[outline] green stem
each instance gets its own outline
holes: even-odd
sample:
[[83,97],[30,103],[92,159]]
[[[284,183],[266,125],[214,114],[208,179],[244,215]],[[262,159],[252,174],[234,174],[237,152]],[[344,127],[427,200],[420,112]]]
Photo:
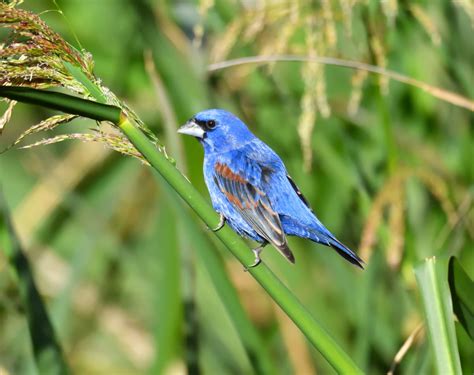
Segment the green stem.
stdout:
[[[339,373],[358,373],[362,372],[347,354],[339,346],[324,328],[314,319],[293,294],[271,271],[263,262],[259,267],[251,268],[249,271],[273,299],[301,330],[310,341]],[[118,125],[123,132],[148,161],[209,227],[215,227],[217,223],[217,217],[215,212],[189,182],[154,146],[141,131],[123,116]],[[253,257],[246,244],[236,233],[226,226],[215,234],[243,265],[252,264]]]
[[[198,215],[210,228],[215,227],[218,222],[218,217],[212,208],[200,194],[179,171],[156,148],[143,132],[128,119],[124,114],[117,116],[118,108],[84,100],[64,94],[54,93],[57,103],[51,100],[52,93],[28,88],[8,87],[0,87],[0,95],[13,99],[41,105],[70,113],[76,113],[88,117],[96,119],[98,106],[103,106],[106,111],[100,111],[103,116],[102,120],[114,122],[128,138],[137,149],[160,174],[164,179]],[[291,291],[276,277],[263,262],[257,267],[250,269],[249,273],[256,279],[272,298],[293,321],[300,329],[311,343],[339,373],[350,374],[362,373],[362,371],[321,325],[310,314]],[[215,233],[216,235],[243,265],[247,265],[253,262],[253,255],[244,240],[240,237],[227,226]],[[24,91],[22,96],[18,95],[18,91]],[[76,108],[76,103],[81,108]]]
[[0,86],[0,96],[6,97],[10,99],[30,104],[43,106],[61,111],[67,113],[87,117],[99,121],[110,121],[114,123],[118,123],[121,112],[120,108],[60,93],[46,90],[32,89],[27,87],[5,86]]

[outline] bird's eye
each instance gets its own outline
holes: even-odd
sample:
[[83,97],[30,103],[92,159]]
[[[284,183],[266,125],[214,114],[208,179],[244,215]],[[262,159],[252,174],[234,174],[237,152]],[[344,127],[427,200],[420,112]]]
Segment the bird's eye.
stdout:
[[208,122],[207,120],[206,127],[209,129],[214,129],[216,125],[216,122],[213,120],[209,120]]

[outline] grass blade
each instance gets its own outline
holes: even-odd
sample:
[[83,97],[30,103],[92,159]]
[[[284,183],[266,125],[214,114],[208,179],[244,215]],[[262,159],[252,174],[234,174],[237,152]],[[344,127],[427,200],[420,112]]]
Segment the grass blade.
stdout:
[[449,267],[448,276],[454,311],[464,329],[473,340],[474,338],[474,282],[469,277],[456,257],[451,257],[449,261]]
[[156,244],[159,240],[161,248],[166,249],[177,248],[178,235],[174,215],[167,200],[161,199],[157,203],[160,207],[160,211],[156,221],[156,226],[152,237],[145,239],[144,247],[150,246],[152,242],[153,265],[160,269],[152,273],[151,283],[156,286],[156,291],[153,295],[155,312],[158,318],[155,323],[154,331],[156,343],[159,353],[156,357],[150,373],[157,374],[163,374],[182,348],[180,332],[184,326],[183,318],[184,312],[181,291],[180,268],[180,253],[173,251],[156,251]]
[[78,82],[82,83],[91,96],[93,97],[101,103],[104,104],[106,103],[106,98],[96,85],[91,82],[83,72],[81,69],[74,65],[65,61],[64,64],[65,67]]
[[29,87],[6,86],[0,86],[0,96],[14,100],[35,105],[39,105],[71,114],[78,115],[101,121],[110,121],[114,123],[118,123],[121,113],[121,109],[115,106],[107,105],[57,92],[28,88]]
[[69,374],[68,367],[63,357],[62,351],[57,339],[46,309],[34,281],[32,270],[15,234],[11,223],[10,218],[2,192],[0,191],[0,245],[6,253],[10,263],[11,269],[17,281],[21,300],[23,304],[27,318],[32,345],[38,373],[45,374]]
[[415,274],[421,293],[431,345],[434,355],[436,368],[438,374],[461,374],[461,368],[457,343],[456,339],[453,315],[453,310],[447,280],[447,260],[433,257],[427,259],[420,265],[415,268]]

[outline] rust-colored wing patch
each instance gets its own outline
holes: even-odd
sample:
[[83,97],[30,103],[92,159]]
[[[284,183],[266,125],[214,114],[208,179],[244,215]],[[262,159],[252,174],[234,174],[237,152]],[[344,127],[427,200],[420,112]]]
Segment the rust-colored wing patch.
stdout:
[[240,174],[234,171],[226,163],[216,163],[214,167],[215,173],[214,180],[223,194],[232,205],[241,215],[244,219],[260,236],[273,245],[291,262],[294,263],[294,257],[291,251],[288,247],[286,237],[282,227],[278,213],[274,211],[266,194],[258,187],[252,184]]

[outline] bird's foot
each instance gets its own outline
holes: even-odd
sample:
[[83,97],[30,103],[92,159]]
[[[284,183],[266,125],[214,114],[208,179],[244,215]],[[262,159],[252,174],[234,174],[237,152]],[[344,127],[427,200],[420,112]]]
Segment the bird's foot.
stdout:
[[255,256],[255,260],[252,264],[245,267],[244,268],[244,272],[246,272],[251,268],[253,268],[259,265],[261,262],[260,254],[263,250],[267,243],[264,243],[256,248],[252,249],[252,253],[253,252]]
[[215,228],[209,228],[208,226],[208,229],[214,232],[216,232],[223,228],[225,224],[226,220],[225,216],[223,214],[219,213],[219,222]]

